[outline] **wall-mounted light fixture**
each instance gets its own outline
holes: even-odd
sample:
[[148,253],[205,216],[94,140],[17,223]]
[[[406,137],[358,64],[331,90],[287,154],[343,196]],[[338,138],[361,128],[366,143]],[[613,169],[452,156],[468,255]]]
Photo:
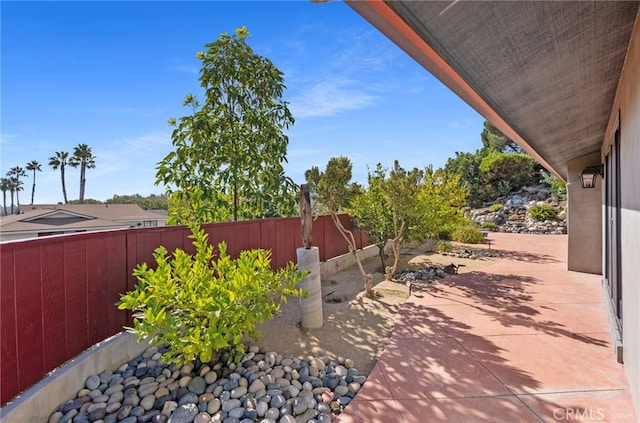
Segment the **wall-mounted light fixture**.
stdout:
[[596,186],[597,176],[599,175],[603,176],[604,172],[604,168],[601,164],[601,166],[588,166],[581,172],[580,177],[582,188],[595,188]]

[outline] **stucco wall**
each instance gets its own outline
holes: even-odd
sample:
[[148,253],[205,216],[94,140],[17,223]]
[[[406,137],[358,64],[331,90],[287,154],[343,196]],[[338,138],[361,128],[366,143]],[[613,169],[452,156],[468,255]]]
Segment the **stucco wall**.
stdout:
[[581,188],[580,174],[586,166],[599,166],[601,162],[600,153],[596,152],[571,161],[567,163],[568,179],[568,211],[567,215],[568,239],[568,270],[598,274],[602,274],[602,232],[601,228],[602,222],[602,209],[601,205],[603,186],[602,179],[599,175],[594,189]]
[[640,13],[636,19],[636,23],[627,54],[610,121],[602,151],[602,157],[608,151],[615,127],[617,113],[620,112],[621,193],[622,209],[621,217],[622,293],[623,360],[636,409],[636,414],[640,417],[640,259],[640,186]]

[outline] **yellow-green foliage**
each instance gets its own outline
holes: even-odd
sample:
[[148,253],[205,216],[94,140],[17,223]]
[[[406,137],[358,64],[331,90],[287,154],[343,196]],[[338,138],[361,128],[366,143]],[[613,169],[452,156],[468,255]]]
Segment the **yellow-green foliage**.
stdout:
[[490,231],[494,231],[494,232],[498,230],[498,225],[494,222],[485,222],[481,224],[481,229],[489,230]]
[[490,211],[492,212],[496,212],[502,209],[503,209],[504,205],[500,203],[495,203],[497,204],[492,204],[490,207]]
[[452,251],[453,247],[451,243],[448,241],[444,240],[440,240],[437,244],[436,249],[437,252],[448,252]]
[[538,221],[550,220],[555,218],[558,212],[556,208],[550,205],[546,204],[542,204],[540,205],[535,205],[530,207],[528,211],[529,216],[534,219]]
[[472,224],[462,225],[455,229],[452,235],[454,241],[470,244],[475,244],[484,242],[484,237],[481,231],[477,226]]
[[158,247],[154,254],[157,266],[155,270],[148,267],[146,263],[138,265],[133,272],[138,281],[136,289],[121,296],[118,308],[133,310],[134,326],[126,329],[140,339],[151,338],[152,342],[168,345],[171,349],[163,355],[163,360],[180,365],[198,358],[204,362],[211,361],[213,352],[223,349],[230,349],[230,360],[238,360],[244,352],[242,338],[246,335],[254,337],[262,335],[254,328],[258,324],[274,317],[279,311],[281,302],[286,302],[286,295],[306,295],[301,290],[295,289],[295,285],[307,273],[298,271],[292,262],[287,267],[274,272],[270,266],[271,251],[261,250],[242,251],[239,258],[234,260],[227,254],[225,242],[218,245],[219,253],[215,259],[213,246],[209,245],[207,233],[196,225],[192,225],[191,230],[196,253],[193,257],[179,248],[170,256],[165,247]]

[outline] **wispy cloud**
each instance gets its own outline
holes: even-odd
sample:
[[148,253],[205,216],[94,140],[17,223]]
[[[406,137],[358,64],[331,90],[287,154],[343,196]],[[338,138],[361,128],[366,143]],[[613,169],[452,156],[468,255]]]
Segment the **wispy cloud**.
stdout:
[[336,48],[328,52],[316,46],[290,41],[290,45],[297,50],[319,51],[315,58],[318,63],[316,72],[308,72],[314,66],[305,66],[306,72],[295,72],[301,65],[294,62],[287,62],[287,72],[288,80],[294,93],[289,100],[292,113],[297,118],[336,116],[344,112],[358,110],[374,106],[381,95],[393,89],[394,85],[389,79],[388,68],[392,65],[396,52],[388,47],[380,47],[374,31],[349,28],[334,35]]
[[359,82],[351,79],[338,77],[318,82],[304,90],[304,92],[290,100],[290,108],[294,116],[298,118],[311,117],[319,117],[334,116],[345,111],[361,109],[374,103],[376,98],[373,94],[369,93],[367,89],[363,88]]
[[178,65],[174,67],[174,71],[175,70],[181,73],[185,73],[191,75],[199,75],[200,69],[199,65],[194,64],[192,65]]
[[156,156],[159,150],[162,151],[169,149],[171,146],[171,141],[169,131],[166,133],[151,133],[140,135],[135,137],[117,141],[112,144],[110,149],[117,155],[123,155],[140,157],[143,156]]
[[13,127],[10,132],[0,132],[0,145],[8,145],[12,143],[33,132],[33,128],[21,127],[22,128]]
[[467,128],[476,127],[477,123],[476,120],[470,119],[458,119],[460,120],[455,120],[451,122],[448,126],[452,129],[463,129]]
[[0,134],[0,145],[5,145],[10,143],[15,139],[21,135],[18,133],[8,133],[4,132]]
[[155,169],[156,164],[166,155],[171,148],[171,141],[168,133],[150,133],[106,143],[95,148],[93,152],[97,158],[96,175],[107,175],[120,172],[126,169],[136,169],[136,172],[146,169]]

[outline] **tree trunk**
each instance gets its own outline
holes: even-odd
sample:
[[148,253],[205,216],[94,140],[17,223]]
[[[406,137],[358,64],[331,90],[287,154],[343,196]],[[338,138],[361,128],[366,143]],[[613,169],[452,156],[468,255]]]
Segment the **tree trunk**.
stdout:
[[11,190],[11,214],[14,214],[14,192],[15,191]]
[[391,241],[391,245],[394,257],[394,261],[392,265],[386,275],[386,280],[392,280],[393,276],[396,272],[399,261],[399,243],[402,238],[405,225],[405,221],[401,221],[401,226],[395,238]]
[[35,180],[35,174],[34,176],[34,181],[32,187],[31,199],[31,203],[29,204],[33,205],[34,204],[35,188],[36,187]]
[[82,165],[81,163],[80,180],[79,204],[83,204],[84,202],[85,186],[86,182],[85,174],[86,170],[86,165],[83,161]]
[[237,185],[237,181],[236,183],[234,179],[233,192],[233,221],[237,221],[238,219],[238,202]]
[[390,267],[387,273],[386,278],[388,280],[392,280],[395,273],[396,272],[399,260],[399,248],[398,241],[395,239],[391,241],[391,245],[394,257],[393,265]]
[[61,166],[61,175],[62,187],[64,202],[66,204],[68,204],[67,194],[66,190],[65,179],[65,171],[64,166]]
[[7,215],[6,206],[6,191],[3,191],[3,210],[2,215],[6,216]]
[[385,245],[383,244],[377,244],[378,252],[379,257],[381,261],[382,271],[382,273],[386,273],[386,262],[384,253],[384,249]]
[[303,247],[307,249],[311,248],[312,244],[312,224],[313,220],[310,202],[310,195],[307,183],[300,186],[300,211],[301,227]]
[[357,246],[352,232],[348,230],[344,227],[335,213],[331,213],[331,217],[336,227],[346,241],[349,246],[351,254],[354,256],[364,282],[365,290],[365,295],[369,298],[374,298],[375,294],[373,290],[373,282],[372,275],[367,274],[357,253]]

